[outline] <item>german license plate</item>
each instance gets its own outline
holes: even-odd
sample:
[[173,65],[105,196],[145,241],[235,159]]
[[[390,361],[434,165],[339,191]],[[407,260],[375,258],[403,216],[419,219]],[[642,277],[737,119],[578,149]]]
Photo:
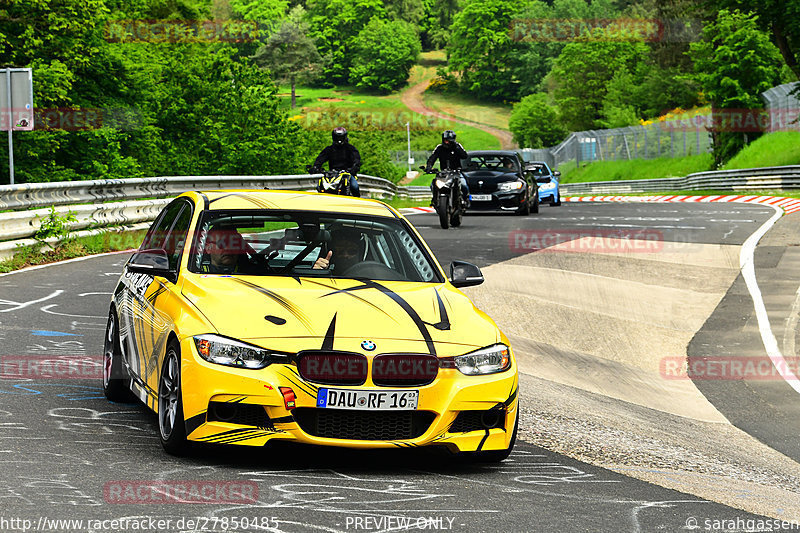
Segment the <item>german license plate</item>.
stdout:
[[492,198],[492,196],[488,194],[475,194],[471,195],[471,200],[474,201],[490,201]]
[[320,388],[318,392],[317,403],[318,408],[357,410],[417,410],[419,390],[354,390],[342,389]]

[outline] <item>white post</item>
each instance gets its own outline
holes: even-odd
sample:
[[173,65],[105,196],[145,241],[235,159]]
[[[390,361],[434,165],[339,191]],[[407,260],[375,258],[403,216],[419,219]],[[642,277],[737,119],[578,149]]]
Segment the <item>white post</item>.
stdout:
[[406,122],[407,131],[407,135],[408,157],[407,159],[409,173],[411,170],[411,160],[410,139],[410,122]]
[[10,184],[15,185],[14,174],[13,145],[13,128],[14,124],[13,117],[13,106],[11,100],[12,93],[11,88],[11,68],[6,69],[7,93],[8,119],[8,126],[9,128],[8,133],[9,155],[9,168]]

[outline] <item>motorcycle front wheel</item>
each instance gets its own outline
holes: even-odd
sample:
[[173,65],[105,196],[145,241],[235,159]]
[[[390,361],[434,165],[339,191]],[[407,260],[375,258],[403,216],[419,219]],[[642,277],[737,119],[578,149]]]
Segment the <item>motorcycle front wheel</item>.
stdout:
[[437,207],[436,209],[439,216],[440,224],[443,229],[448,229],[450,224],[448,209],[449,200],[448,196],[444,195],[440,195],[437,202]]

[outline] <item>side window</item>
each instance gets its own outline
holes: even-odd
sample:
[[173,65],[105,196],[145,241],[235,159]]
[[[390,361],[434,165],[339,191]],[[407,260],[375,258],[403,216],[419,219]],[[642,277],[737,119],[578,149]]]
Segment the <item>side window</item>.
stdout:
[[165,241],[164,248],[168,253],[171,269],[177,268],[184,247],[187,239],[187,234],[191,220],[192,210],[188,203],[182,202],[182,209],[170,231]]
[[165,248],[164,244],[170,230],[185,204],[181,201],[175,201],[166,206],[146,235],[140,249]]

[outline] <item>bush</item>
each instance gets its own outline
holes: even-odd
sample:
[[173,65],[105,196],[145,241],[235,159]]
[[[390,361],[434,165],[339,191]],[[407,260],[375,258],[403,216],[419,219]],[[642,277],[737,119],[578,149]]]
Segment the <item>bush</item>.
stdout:
[[415,64],[421,51],[421,44],[413,26],[403,21],[387,21],[374,17],[359,34],[354,49],[354,55],[350,73],[350,82],[359,88],[387,93],[404,85],[408,78],[411,67]]
[[515,142],[524,148],[541,148],[554,145],[561,141],[567,135],[567,131],[561,126],[556,108],[549,105],[547,101],[547,96],[543,93],[535,93],[524,98],[518,103],[514,105],[509,121],[509,128],[513,133]]

